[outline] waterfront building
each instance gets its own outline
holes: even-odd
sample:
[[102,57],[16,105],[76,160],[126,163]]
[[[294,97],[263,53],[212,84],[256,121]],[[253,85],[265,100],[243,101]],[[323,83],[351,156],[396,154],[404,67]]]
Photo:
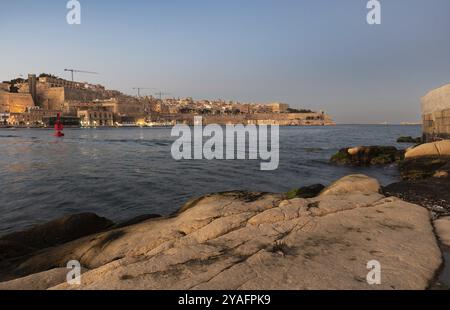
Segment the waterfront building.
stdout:
[[8,120],[8,124],[13,126],[17,126],[38,127],[47,126],[45,119],[48,119],[52,117],[56,117],[59,111],[51,110],[45,110],[38,107],[29,107],[26,112],[20,113],[11,113]]
[[112,126],[114,125],[113,113],[106,108],[102,107],[97,109],[85,109],[77,111],[77,115],[80,120],[81,126],[85,127]]

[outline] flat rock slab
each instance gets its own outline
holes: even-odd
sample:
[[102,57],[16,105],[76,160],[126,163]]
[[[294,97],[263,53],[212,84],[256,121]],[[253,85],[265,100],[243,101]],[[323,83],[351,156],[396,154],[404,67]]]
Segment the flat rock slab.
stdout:
[[[441,264],[441,254],[431,225],[429,212],[423,208],[399,199],[381,195],[376,180],[360,175],[347,177],[335,183],[318,197],[307,199],[297,198],[285,201],[285,195],[235,192],[211,195],[198,199],[182,212],[173,217],[150,220],[136,225],[98,234],[43,251],[18,265],[16,272],[29,273],[41,271],[57,266],[63,266],[70,260],[79,260],[83,266],[91,270],[83,274],[81,286],[57,285],[52,289],[227,289],[234,290],[285,289],[289,290],[310,289],[426,289]],[[370,285],[366,282],[368,261],[377,260],[381,266],[381,285]]]

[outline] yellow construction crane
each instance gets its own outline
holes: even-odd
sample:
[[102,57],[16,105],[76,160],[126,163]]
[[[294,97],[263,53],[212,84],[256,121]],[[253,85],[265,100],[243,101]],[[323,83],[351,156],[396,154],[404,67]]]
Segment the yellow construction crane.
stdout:
[[96,72],[87,71],[72,69],[64,69],[64,71],[69,72],[71,72],[71,78],[73,82],[74,80],[74,73],[79,73],[96,74],[100,74]]

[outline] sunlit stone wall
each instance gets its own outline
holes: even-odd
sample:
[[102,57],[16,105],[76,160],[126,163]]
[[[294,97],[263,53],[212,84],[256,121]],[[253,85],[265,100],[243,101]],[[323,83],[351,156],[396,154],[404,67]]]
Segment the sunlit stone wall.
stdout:
[[422,99],[423,134],[426,141],[431,141],[441,139],[450,139],[450,84],[446,85],[431,91],[426,95]]

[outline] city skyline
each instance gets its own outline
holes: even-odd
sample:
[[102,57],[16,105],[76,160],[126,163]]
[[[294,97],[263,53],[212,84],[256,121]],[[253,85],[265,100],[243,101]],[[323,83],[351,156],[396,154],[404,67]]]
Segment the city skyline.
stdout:
[[450,22],[446,16],[450,9],[450,2],[443,0],[382,2],[382,25],[370,26],[366,23],[366,1],[352,1],[331,4],[327,1],[286,1],[281,4],[274,1],[248,1],[244,4],[234,1],[213,4],[205,1],[191,1],[187,3],[179,1],[124,4],[119,1],[82,1],[82,25],[67,25],[65,1],[46,1],[34,2],[21,0],[9,5],[9,10],[0,12],[0,27],[5,30],[4,39],[7,43],[0,51],[3,60],[0,80],[6,80],[30,73],[47,72],[70,80],[70,73],[65,73],[63,68],[75,68],[100,72],[98,76],[76,75],[76,80],[102,84],[109,88],[135,95],[134,87],[153,87],[145,95],[161,90],[174,97],[213,98],[245,102],[285,102],[296,108],[324,109],[339,123],[415,122],[420,120],[420,98],[430,90],[449,82]]

